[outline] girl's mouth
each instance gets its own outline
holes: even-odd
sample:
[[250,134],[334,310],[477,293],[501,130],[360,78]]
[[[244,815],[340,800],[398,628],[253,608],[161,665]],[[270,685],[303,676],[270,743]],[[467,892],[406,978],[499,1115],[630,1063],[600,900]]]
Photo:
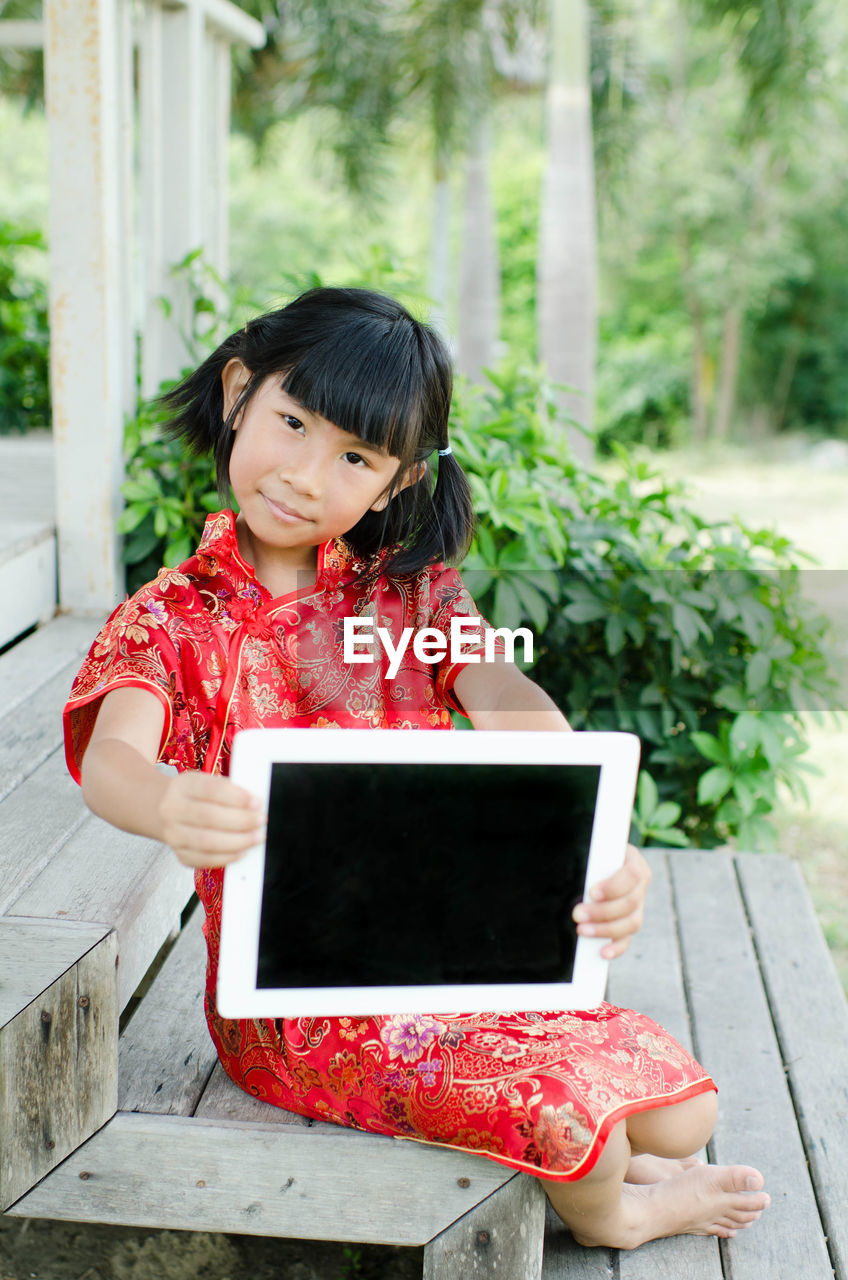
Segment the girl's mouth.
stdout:
[[284,523],[291,524],[307,523],[308,518],[292,508],[283,503],[272,499],[263,493],[261,495],[271,514],[278,520]]

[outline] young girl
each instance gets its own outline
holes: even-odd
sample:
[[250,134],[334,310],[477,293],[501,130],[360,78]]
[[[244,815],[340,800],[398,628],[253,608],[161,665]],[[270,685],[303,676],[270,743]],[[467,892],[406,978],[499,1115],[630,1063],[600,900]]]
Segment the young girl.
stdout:
[[[440,340],[391,299],[361,290],[317,289],[235,333],[165,400],[174,417],[170,428],[195,449],[213,449],[222,495],[235,494],[240,514],[225,509],[209,518],[197,553],[177,570],[166,570],[116,610],[97,638],[75,682],[65,713],[68,764],[93,811],[121,828],[166,842],[196,873],[208,947],[206,1019],[222,1064],[235,1082],[260,1099],[315,1118],[474,1151],[541,1178],[555,1208],[582,1244],[632,1247],[654,1237],[684,1232],[728,1236],[752,1224],[769,1202],[755,1168],[705,1166],[692,1156],[710,1137],[716,1117],[715,1084],[679,1044],[647,1017],[606,1004],[585,1012],[240,1021],[222,1019],[214,1007],[223,869],[263,835],[263,818],[253,799],[226,779],[232,737],[245,726],[451,728],[450,708],[468,715],[475,729],[569,730],[566,721],[544,692],[506,661],[422,663],[409,648],[393,680],[386,665],[343,662],[343,618],[373,617],[397,638],[406,626],[450,632],[450,618],[478,614],[458,574],[444,563],[461,558],[473,531],[469,487],[447,439],[452,371]],[[574,911],[580,932],[607,938],[606,956],[620,955],[640,925],[648,868],[632,846],[623,868]],[[546,890],[527,873],[523,883],[528,902]],[[176,776],[155,769],[157,760],[176,765]]]

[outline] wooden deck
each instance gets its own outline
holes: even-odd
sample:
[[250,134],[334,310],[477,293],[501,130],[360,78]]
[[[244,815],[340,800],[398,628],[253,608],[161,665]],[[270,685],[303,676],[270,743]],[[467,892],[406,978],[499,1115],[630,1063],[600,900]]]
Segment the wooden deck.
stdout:
[[34,625],[50,617],[54,611],[57,598],[56,579],[56,545],[52,440],[46,432],[28,436],[0,436],[0,602],[0,648]]
[[[727,1242],[695,1237],[656,1242],[631,1253],[582,1250],[550,1216],[544,1242],[543,1280],[830,1280],[848,1279],[848,1010],[797,868],[778,856],[655,851],[647,927],[611,972],[609,999],[649,1012],[692,1049],[719,1082],[720,1118],[709,1156],[719,1163],[750,1163],[762,1169],[773,1205],[756,1227]],[[466,1226],[466,1263],[429,1243],[424,1275],[525,1278],[539,1271],[490,1268],[483,1245],[500,1195],[522,1196],[535,1213],[535,1182],[482,1158],[313,1124],[256,1101],[230,1084],[217,1064],[201,1018],[202,946],[196,912],[176,941],[161,971],[126,1023],[119,1045],[90,1044],[77,1014],[74,1035],[108,1080],[91,1106],[90,1134],[34,1153],[26,1186],[14,1183],[23,1162],[9,1158],[10,1114],[0,1114],[0,1182],[11,1188],[10,1215],[308,1238],[416,1244],[455,1237],[454,1223]],[[35,1032],[20,1020],[45,1002],[33,999],[18,972],[22,936],[38,927],[63,945],[75,930],[94,927],[88,955],[102,977],[110,972],[109,938],[119,951],[116,1005],[125,1008],[190,893],[190,881],[171,855],[148,841],[122,835],[86,813],[61,759],[59,710],[94,627],[92,622],[63,617],[0,657],[0,925],[10,926],[0,977],[0,1065],[9,1079],[15,1055],[27,1057]],[[15,1019],[14,989],[24,984]]]

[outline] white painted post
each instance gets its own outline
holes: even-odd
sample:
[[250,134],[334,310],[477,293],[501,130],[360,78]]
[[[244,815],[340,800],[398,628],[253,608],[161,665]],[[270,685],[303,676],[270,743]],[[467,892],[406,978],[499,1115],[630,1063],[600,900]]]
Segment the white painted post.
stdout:
[[163,15],[159,3],[145,3],[142,13],[138,44],[139,68],[139,150],[140,288],[142,393],[146,398],[155,394],[165,362],[162,349],[167,337],[167,329],[158,299],[167,295],[168,287],[163,246],[165,202],[162,150],[165,133],[162,122],[163,102]]
[[207,28],[207,44],[209,100],[208,125],[210,196],[207,206],[209,222],[207,240],[209,261],[224,279],[228,274],[229,240],[229,211],[228,207],[229,171],[228,143],[229,139],[232,77],[230,45]]
[[182,9],[161,11],[161,88],[159,157],[161,168],[159,195],[162,202],[160,263],[154,265],[153,276],[163,282],[172,306],[171,317],[147,311],[154,328],[158,365],[148,367],[148,390],[154,390],[162,378],[175,376],[192,360],[184,339],[191,327],[189,290],[169,277],[170,267],[204,244],[205,232],[204,206],[209,197],[205,118],[205,26],[202,0],[192,0]]
[[[147,0],[140,41],[140,80],[141,208],[143,283],[142,389],[145,395],[153,395],[164,378],[176,376],[190,358],[181,334],[188,329],[190,318],[187,290],[178,288],[170,275],[170,267],[201,246],[207,260],[224,277],[228,270],[228,147],[231,88],[230,45],[239,41],[258,48],[266,41],[263,27],[236,6],[223,0],[166,0]],[[165,317],[158,299],[165,295],[173,306],[171,318]]]
[[115,524],[120,505],[123,417],[133,404],[133,385],[128,385],[126,345],[131,339],[131,314],[122,259],[127,252],[121,138],[126,137],[125,102],[118,81],[125,66],[126,12],[129,0],[45,0],[45,72],[49,141],[50,208],[49,212],[51,361],[61,605],[74,610],[100,612],[112,607],[123,591],[123,568],[120,562]]

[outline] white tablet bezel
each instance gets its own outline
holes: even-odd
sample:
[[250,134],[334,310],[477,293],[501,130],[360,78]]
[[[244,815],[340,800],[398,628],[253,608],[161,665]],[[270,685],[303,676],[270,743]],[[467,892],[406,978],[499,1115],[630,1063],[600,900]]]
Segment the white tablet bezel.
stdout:
[[[624,861],[639,763],[639,740],[634,735],[614,732],[454,732],[438,730],[251,729],[235,735],[230,768],[231,779],[257,796],[267,812],[272,764],[279,761],[366,763],[455,763],[586,764],[600,767],[599,788],[586,877],[587,888],[611,875]],[[256,979],[265,848],[258,844],[226,869],[224,878],[217,1002],[222,1017],[244,1018],[432,1013],[445,1010],[532,1011],[593,1008],[603,1000],[608,964],[600,955],[604,940],[578,937],[572,982],[549,983],[257,989]],[[545,892],[545,885],[528,886],[528,898]]]

